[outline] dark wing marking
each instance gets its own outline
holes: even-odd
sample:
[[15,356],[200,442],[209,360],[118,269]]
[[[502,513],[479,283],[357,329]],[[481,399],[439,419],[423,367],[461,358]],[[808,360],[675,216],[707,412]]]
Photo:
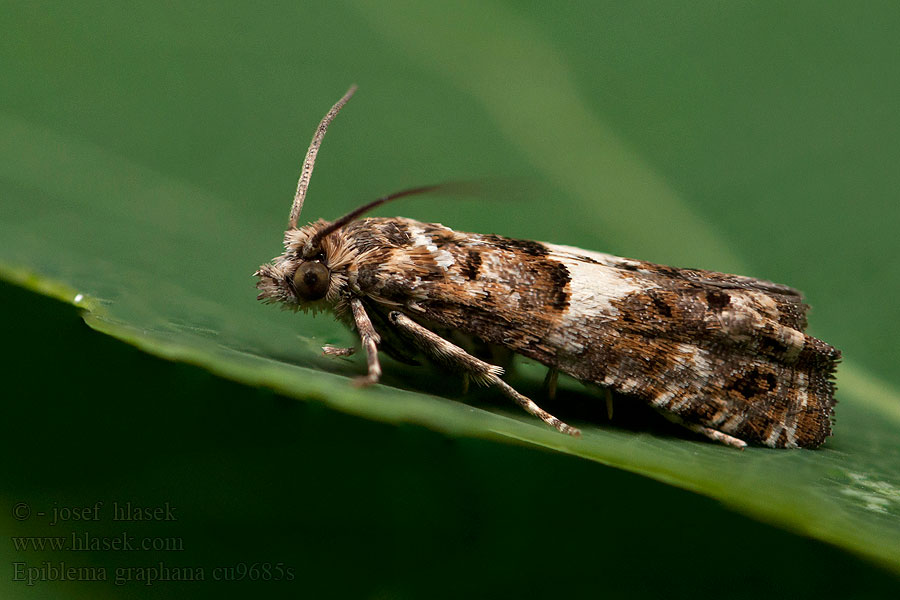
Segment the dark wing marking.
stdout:
[[751,442],[776,447],[816,447],[830,434],[834,402],[833,374],[841,353],[823,341],[804,334],[806,308],[799,291],[770,281],[709,271],[676,268],[572,248],[547,245],[555,256],[614,268],[635,282],[637,290],[612,302],[618,313],[615,320],[585,313],[570,326],[564,342],[548,354],[536,344],[519,351],[580,379],[604,385],[622,393],[632,394],[661,409],[677,414],[687,422],[698,423]]
[[598,264],[619,269],[651,285],[664,289],[683,290],[692,287],[700,289],[712,290],[710,301],[713,305],[717,300],[714,290],[721,290],[723,295],[718,296],[718,302],[725,302],[729,290],[752,292],[764,295],[774,301],[776,311],[770,315],[780,324],[803,331],[807,327],[806,314],[809,306],[804,304],[801,292],[788,286],[761,279],[698,269],[684,269],[570,247],[546,244],[553,254],[564,256],[568,259],[593,264]]

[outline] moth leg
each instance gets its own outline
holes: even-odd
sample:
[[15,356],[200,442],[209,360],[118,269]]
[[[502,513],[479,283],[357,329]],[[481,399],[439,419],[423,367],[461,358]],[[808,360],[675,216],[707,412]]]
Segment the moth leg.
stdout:
[[605,392],[605,400],[607,412],[608,419],[611,421],[613,417],[613,397],[611,389],[608,387],[604,388]]
[[714,441],[743,450],[747,445],[747,443],[740,439],[711,428],[695,424],[686,424],[688,429],[706,436]]
[[353,355],[357,349],[350,347],[344,348],[340,347],[328,346],[323,346],[322,351],[324,355],[329,356],[344,357]]
[[366,376],[359,377],[355,380],[355,384],[362,386],[374,384],[378,382],[382,373],[377,354],[378,350],[377,345],[381,340],[379,335],[375,330],[367,314],[361,301],[357,298],[352,298],[350,303],[355,324],[361,339],[362,345],[366,352],[368,368],[368,372]]
[[675,414],[664,411],[663,415],[671,421],[680,425],[692,431],[703,435],[714,441],[742,450],[747,446],[747,442],[717,430],[694,423],[687,422]]
[[544,381],[543,385],[546,390],[547,396],[550,400],[555,400],[558,380],[558,369],[551,367],[548,371]]
[[565,423],[541,408],[531,400],[525,396],[519,393],[496,375],[493,375],[489,381],[489,384],[495,385],[501,389],[504,393],[522,407],[526,411],[539,418],[552,427],[563,433],[577,437],[581,435],[580,430]]
[[480,360],[469,354],[459,347],[444,339],[397,311],[392,311],[389,316],[390,321],[413,339],[420,349],[436,362],[452,369],[461,371],[480,384],[496,386],[525,410],[561,432],[569,435],[578,436],[581,431],[568,425],[542,409],[530,399],[519,393],[500,378],[503,369]]

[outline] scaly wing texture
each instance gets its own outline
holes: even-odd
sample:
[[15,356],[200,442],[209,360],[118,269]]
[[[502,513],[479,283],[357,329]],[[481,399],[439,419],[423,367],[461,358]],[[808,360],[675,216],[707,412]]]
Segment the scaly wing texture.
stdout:
[[412,317],[433,328],[457,330],[502,346],[587,382],[599,384],[636,397],[691,422],[714,428],[749,442],[778,447],[817,447],[830,434],[834,400],[833,372],[841,354],[828,344],[804,334],[806,306],[797,290],[767,281],[701,270],[679,269],[567,247],[489,235],[458,233],[442,226],[403,219],[367,219],[356,227],[391,243],[389,252],[380,254],[377,263],[361,268],[358,280],[370,282],[365,291],[377,305],[404,306]]
[[573,276],[569,289],[589,295],[595,281],[602,281],[607,269],[616,269],[620,277],[634,282],[634,288],[609,302],[613,311],[599,318],[588,311],[577,314],[579,305],[591,305],[583,298],[573,298],[571,319],[580,351],[562,356],[567,372],[640,397],[689,421],[722,431],[746,441],[777,447],[816,447],[830,434],[834,402],[833,374],[841,353],[822,341],[804,334],[806,306],[797,290],[763,280],[706,271],[676,268],[580,251],[550,246],[550,257],[563,261]]

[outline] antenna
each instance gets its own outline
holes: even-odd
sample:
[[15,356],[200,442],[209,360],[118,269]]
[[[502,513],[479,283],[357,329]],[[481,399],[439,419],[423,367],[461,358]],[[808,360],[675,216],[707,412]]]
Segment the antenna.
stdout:
[[316,248],[322,239],[336,230],[351,222],[363,214],[370,211],[379,206],[392,200],[412,195],[424,194],[444,188],[451,188],[453,184],[437,184],[408,189],[385,196],[368,203],[354,210],[333,222],[310,238],[305,245],[305,250]]
[[317,153],[329,125],[341,109],[358,89],[354,83],[340,100],[334,105],[321,121],[313,137],[305,158],[290,214],[289,225],[290,229],[295,229],[302,209]]

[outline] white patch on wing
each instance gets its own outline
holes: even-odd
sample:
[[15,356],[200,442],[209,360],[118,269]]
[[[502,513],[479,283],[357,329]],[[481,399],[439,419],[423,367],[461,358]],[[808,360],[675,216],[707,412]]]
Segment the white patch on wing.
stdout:
[[446,270],[455,263],[453,256],[445,250],[438,248],[434,243],[431,237],[427,235],[422,227],[418,225],[409,225],[409,232],[416,247],[424,246],[431,254],[436,264]]
[[[706,356],[707,352],[696,345],[685,343],[680,343],[676,346],[683,356],[689,357],[690,362],[689,366],[693,368],[697,378],[705,381],[711,378],[713,374],[713,368],[709,360]],[[679,357],[680,362],[683,357]]]
[[504,271],[510,267],[503,261],[498,253],[489,251],[480,253],[482,261],[479,272],[479,279],[483,281],[502,281],[506,278]]
[[[611,302],[648,288],[648,285],[635,282],[633,278],[624,276],[617,268],[609,264],[614,261],[621,265],[624,259],[610,255],[586,251],[571,247],[545,244],[550,253],[548,257],[565,265],[570,276],[569,289],[570,293],[569,306],[565,313],[564,319],[576,321],[589,317],[616,316],[618,312]],[[598,262],[586,262],[578,257],[588,258]]]
[[445,250],[442,249],[436,252],[433,252],[435,261],[437,265],[445,269],[445,270],[454,264],[454,260],[452,255]]
[[805,336],[802,332],[796,330],[789,327],[782,327],[782,333],[784,337],[783,341],[787,347],[785,354],[785,360],[788,362],[793,362],[798,358],[806,343]]
[[654,398],[651,402],[654,406],[660,407],[664,407],[675,395],[677,390],[670,390],[661,394]]
[[587,251],[572,247],[544,244],[549,251],[548,258],[563,264],[566,268],[570,278],[568,285],[569,301],[568,306],[563,313],[559,326],[547,336],[546,341],[558,347],[574,353],[581,352],[584,348],[577,335],[571,334],[582,332],[586,322],[606,318],[612,322],[618,314],[618,310],[612,305],[612,301],[620,299],[646,288],[624,274],[612,264],[622,264],[623,259],[609,255]]
[[794,448],[798,447],[796,436],[796,429],[799,423],[800,415],[804,412],[808,403],[807,376],[803,373],[797,373],[795,386],[798,391],[799,408],[795,408],[786,419],[785,431],[787,440],[786,447],[790,448]]
[[[686,391],[698,381],[708,380],[712,375],[712,366],[704,351],[696,345],[685,343],[677,343],[674,349],[678,352],[674,355],[681,371],[691,370],[691,378],[685,378],[677,385],[670,383],[666,384],[668,391],[658,395],[650,402],[655,406],[676,412],[696,397]],[[667,406],[677,395],[681,395],[678,401]]]
[[753,297],[755,301],[769,313],[777,316],[778,310],[778,306],[775,300],[766,294],[758,292],[746,292]]
[[807,378],[806,374],[799,372],[797,375],[797,379],[796,386],[800,391],[799,397],[800,399],[800,407],[801,411],[805,411],[805,410],[808,405]]
[[620,389],[624,393],[632,393],[640,387],[640,382],[633,378],[628,378],[619,384]]
[[586,258],[606,266],[616,268],[620,268],[623,266],[640,266],[640,262],[620,257],[614,255],[587,250],[575,247],[545,243],[542,244],[560,257],[567,257],[573,259]]
[[437,247],[433,244],[433,240],[425,234],[424,230],[425,229],[418,225],[409,225],[409,232],[414,242],[414,246],[424,246],[431,251],[436,251]]
[[764,443],[771,447],[775,447],[775,446],[785,426],[784,422],[777,424],[773,424],[772,430],[770,434],[766,439]]

